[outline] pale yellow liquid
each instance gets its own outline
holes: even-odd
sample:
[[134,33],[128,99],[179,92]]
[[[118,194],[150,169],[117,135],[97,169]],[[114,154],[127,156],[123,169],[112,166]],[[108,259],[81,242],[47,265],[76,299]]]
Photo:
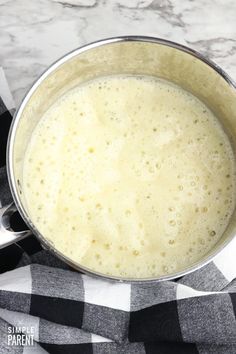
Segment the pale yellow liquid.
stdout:
[[34,131],[25,157],[24,170],[24,189],[30,216],[41,233],[54,244],[57,249],[73,260],[93,270],[114,276],[142,278],[172,273],[184,269],[198,260],[214,246],[224,231],[235,206],[235,192],[234,188],[235,170],[233,153],[227,137],[211,111],[196,98],[182,89],[168,82],[147,77],[113,76],[92,81],[69,92],[54,104],[44,115]]

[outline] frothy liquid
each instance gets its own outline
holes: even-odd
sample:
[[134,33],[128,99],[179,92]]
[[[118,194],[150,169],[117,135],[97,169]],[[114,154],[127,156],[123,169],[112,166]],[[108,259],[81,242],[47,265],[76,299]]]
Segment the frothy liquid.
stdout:
[[34,131],[25,156],[23,186],[30,216],[37,227],[46,238],[52,241],[57,249],[82,265],[99,272],[115,276],[141,278],[167,274],[181,270],[197,261],[213,247],[224,231],[235,206],[235,193],[234,189],[235,169],[233,153],[228,139],[211,111],[199,100],[179,87],[165,81],[147,77],[111,76],[86,83],[69,92],[54,104],[44,115]]

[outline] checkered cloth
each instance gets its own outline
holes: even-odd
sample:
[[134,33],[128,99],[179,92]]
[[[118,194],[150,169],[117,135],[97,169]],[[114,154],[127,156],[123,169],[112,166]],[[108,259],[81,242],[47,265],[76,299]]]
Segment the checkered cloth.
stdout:
[[[138,284],[126,284],[101,280],[74,271],[47,251],[43,250],[30,256],[24,253],[17,267],[0,275],[0,353],[17,353],[93,354],[197,354],[236,354],[236,280],[236,239],[212,262],[203,268],[176,281],[169,281],[142,285]],[[0,200],[2,204],[8,203],[11,199],[7,183],[5,166],[5,144],[11,116],[5,105],[11,102],[3,71],[0,71],[0,111],[1,153],[0,186]],[[25,328],[34,327],[34,346],[10,346],[8,342],[9,330],[20,327],[23,337]]]

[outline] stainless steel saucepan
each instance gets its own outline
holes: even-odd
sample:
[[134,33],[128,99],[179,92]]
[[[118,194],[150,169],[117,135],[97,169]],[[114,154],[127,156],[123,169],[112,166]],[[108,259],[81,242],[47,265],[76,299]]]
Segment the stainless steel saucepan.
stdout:
[[[39,231],[30,219],[22,189],[23,167],[24,155],[32,132],[46,110],[63,94],[70,89],[88,80],[101,76],[119,74],[150,75],[169,80],[190,92],[204,102],[215,113],[229,137],[234,151],[236,147],[236,87],[230,78],[219,67],[196,52],[179,44],[156,38],[132,36],[113,38],[100,41],[87,45],[67,54],[49,67],[33,85],[24,98],[14,117],[9,136],[7,152],[7,165],[9,182],[15,205],[8,206],[1,210],[0,243],[1,248],[18,241],[32,233],[36,236],[43,246],[64,261],[76,269],[89,274],[107,279],[132,282],[165,280],[180,277],[205,265],[225,247],[234,237],[236,233],[236,222],[235,211],[221,238],[212,250],[205,255],[200,261],[183,271],[165,276],[147,279],[131,279],[107,276],[86,268],[70,259],[58,251]],[[17,208],[30,230],[19,232],[13,232],[9,225],[9,215]]]

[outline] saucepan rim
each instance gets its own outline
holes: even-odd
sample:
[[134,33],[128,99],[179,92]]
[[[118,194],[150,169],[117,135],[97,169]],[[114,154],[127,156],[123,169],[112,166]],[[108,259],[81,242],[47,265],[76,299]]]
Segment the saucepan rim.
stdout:
[[108,275],[94,271],[74,261],[55,248],[54,245],[43,236],[32,222],[25,209],[21,201],[14,176],[13,155],[14,157],[14,142],[18,124],[21,118],[21,115],[30,98],[43,81],[46,78],[56,69],[64,63],[76,56],[86,51],[102,46],[112,44],[119,42],[124,42],[128,41],[133,42],[144,42],[162,45],[170,47],[186,53],[205,63],[219,74],[232,88],[236,89],[236,83],[230,78],[228,74],[212,61],[196,51],[184,45],[164,39],[146,36],[134,36],[127,35],[125,36],[113,37],[96,41],[78,48],[66,54],[49,66],[33,84],[24,97],[15,113],[8,136],[7,149],[7,169],[8,179],[12,196],[16,206],[21,216],[34,235],[35,235],[43,246],[50,251],[57,257],[73,268],[85,274],[105,280],[122,282],[125,283],[150,283],[160,281],[176,279],[203,267],[213,260],[233,239],[235,235],[226,239],[219,247],[208,256],[199,260],[198,262],[182,271],[171,274],[147,278],[120,278],[122,277]]

